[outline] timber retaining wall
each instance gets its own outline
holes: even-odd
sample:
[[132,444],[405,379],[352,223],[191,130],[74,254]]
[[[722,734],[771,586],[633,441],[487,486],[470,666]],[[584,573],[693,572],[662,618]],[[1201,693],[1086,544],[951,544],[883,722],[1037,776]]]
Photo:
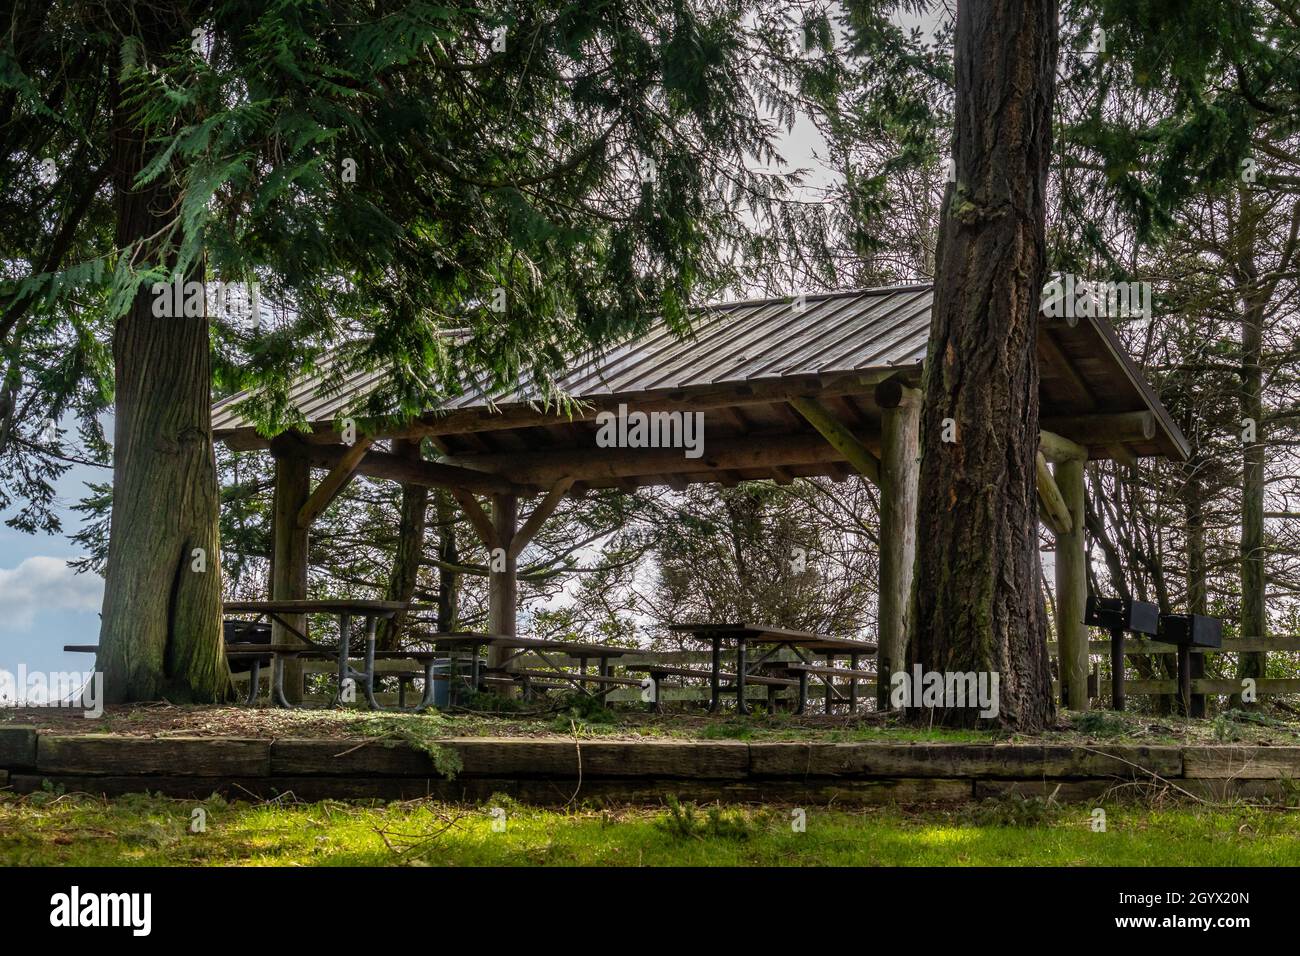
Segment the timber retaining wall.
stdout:
[[[52,785],[68,791],[112,795],[144,791],[199,800],[215,793],[234,799],[298,798],[483,800],[500,792],[523,802],[547,805],[589,802],[656,803],[671,795],[684,800],[824,804],[964,802],[1012,792],[1074,801],[1121,800],[1159,793],[1189,799],[1228,800],[1240,798],[1294,801],[1300,793],[1300,746],[1098,746],[625,740],[545,738],[462,738],[439,741],[440,756],[403,742],[366,739],[252,739],[53,734],[20,728],[0,728],[0,788],[24,794]],[[439,770],[459,763],[452,780]]]

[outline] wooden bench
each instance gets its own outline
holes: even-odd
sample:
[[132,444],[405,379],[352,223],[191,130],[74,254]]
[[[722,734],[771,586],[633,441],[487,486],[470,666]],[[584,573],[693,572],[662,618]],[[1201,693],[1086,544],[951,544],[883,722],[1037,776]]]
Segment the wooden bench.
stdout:
[[612,659],[629,654],[640,653],[640,649],[608,645],[588,644],[565,641],[473,632],[438,633],[412,632],[417,639],[463,653],[468,653],[470,664],[470,685],[477,688],[481,682],[481,668],[479,652],[482,648],[498,649],[502,654],[494,669],[499,673],[508,673],[506,669],[510,663],[527,654],[535,655],[552,668],[555,676],[568,673],[548,656],[547,651],[578,659],[580,673],[585,675],[590,659],[598,660],[600,676],[609,677]]
[[[634,678],[618,677],[603,673],[593,674],[549,670],[492,668],[487,673],[499,678],[508,678],[518,683],[523,688],[525,699],[531,698],[533,691],[544,688],[549,689],[564,688],[580,690],[593,696],[601,696],[621,686],[641,687],[642,681]],[[594,694],[581,687],[585,683],[597,685],[597,689]],[[539,684],[538,680],[545,682]]]
[[[626,666],[625,670],[632,672],[644,672],[648,674],[654,685],[652,708],[656,713],[663,713],[659,694],[662,678],[666,676],[712,680],[713,672],[694,668],[664,665],[640,664]],[[784,688],[799,688],[799,680],[781,677],[753,674],[746,674],[744,679],[746,684],[752,684],[767,687],[769,708],[774,708],[777,691]],[[734,685],[740,679],[736,673],[719,672],[717,676],[720,680],[729,682]],[[726,687],[730,691],[735,687]]]
[[[519,682],[512,678],[499,676],[484,676],[480,675],[479,679],[480,685],[487,685],[504,687],[511,686],[519,686]],[[534,682],[531,686],[533,691],[544,691],[568,689],[569,685],[562,683],[538,683]]]
[[[823,678],[826,687],[825,704],[825,713],[830,714],[833,710],[833,704],[837,696],[848,703],[850,713],[856,711],[857,699],[857,682],[863,680],[875,680],[876,672],[856,669],[796,662],[781,662],[773,667],[773,673],[790,673],[795,675],[800,685],[800,703],[797,713],[803,713],[806,706],[808,677],[815,676]],[[836,690],[832,682],[836,676],[849,680],[849,693],[846,697]]]
[[[303,659],[314,659],[335,660],[337,655],[316,651],[309,647],[270,644],[238,643],[227,643],[224,647],[227,660],[244,664],[249,673],[249,689],[244,704],[251,706],[256,703],[262,667],[273,662],[277,654]],[[70,653],[98,653],[98,645],[64,645],[63,650]]]

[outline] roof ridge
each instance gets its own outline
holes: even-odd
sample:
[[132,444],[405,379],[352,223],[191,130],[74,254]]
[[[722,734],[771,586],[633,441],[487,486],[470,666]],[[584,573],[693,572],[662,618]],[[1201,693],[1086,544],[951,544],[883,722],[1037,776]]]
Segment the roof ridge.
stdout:
[[[923,290],[933,288],[933,282],[917,282],[855,289],[837,290],[826,292],[804,294],[804,298],[809,301]],[[769,297],[760,297],[748,299],[717,302],[695,307],[691,311],[702,311],[772,304],[794,300],[798,293],[781,296]]]

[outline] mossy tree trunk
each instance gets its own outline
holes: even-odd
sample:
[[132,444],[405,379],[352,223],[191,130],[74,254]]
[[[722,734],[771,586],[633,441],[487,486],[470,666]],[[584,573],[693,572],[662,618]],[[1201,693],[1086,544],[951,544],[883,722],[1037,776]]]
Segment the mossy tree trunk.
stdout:
[[[107,702],[167,699],[174,702],[214,702],[230,698],[231,683],[222,645],[218,491],[210,424],[210,374],[209,331],[206,317],[154,317],[151,289],[145,285],[114,329],[115,392],[113,502],[97,667],[103,672]],[[180,187],[169,171],[136,189],[136,177],[154,157],[157,131],[143,128],[116,72],[110,89],[112,121],[110,166],[116,197],[118,249],[137,250],[136,263],[174,265]],[[168,6],[137,6],[134,21],[146,55],[160,55],[188,35],[187,18]]]
[[[1036,467],[1039,410],[1036,342],[1041,290],[1045,276],[1045,211],[1058,38],[1058,9],[1055,0],[975,0],[958,5],[956,33],[956,118],[954,141],[957,182],[948,188],[940,230],[935,298],[925,376],[917,548],[908,660],[928,671],[998,673],[1000,688],[997,724],[1037,731],[1054,718],[1037,538]],[[911,713],[919,722],[969,726],[980,722],[978,707],[913,708]]]

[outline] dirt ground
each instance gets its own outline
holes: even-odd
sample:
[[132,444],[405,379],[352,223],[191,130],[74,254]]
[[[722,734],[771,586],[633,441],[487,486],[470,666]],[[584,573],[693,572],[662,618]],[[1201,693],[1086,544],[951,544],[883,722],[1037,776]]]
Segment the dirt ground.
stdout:
[[77,712],[40,708],[0,708],[0,727],[32,727],[44,733],[106,733],[136,736],[212,736],[253,738],[402,737],[415,733],[423,738],[489,736],[715,739],[929,742],[1035,742],[1059,744],[1109,742],[1148,743],[1248,743],[1295,746],[1300,743],[1300,718],[1278,707],[1254,712],[1229,711],[1208,719],[1190,720],[1168,715],[1062,712],[1053,731],[1033,736],[1006,732],[933,729],[904,724],[897,714],[866,712],[851,716],[758,714],[747,717],[687,711],[654,716],[641,709],[596,708],[569,700],[510,713],[393,714],[347,709],[286,710],[270,708],[180,706],[163,703],[112,706],[99,719],[87,719]]

